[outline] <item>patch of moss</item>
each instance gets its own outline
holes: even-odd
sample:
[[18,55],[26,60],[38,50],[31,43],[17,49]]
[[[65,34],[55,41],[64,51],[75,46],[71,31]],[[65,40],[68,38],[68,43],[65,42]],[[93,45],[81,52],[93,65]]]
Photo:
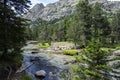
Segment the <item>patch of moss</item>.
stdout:
[[45,49],[50,48],[50,45],[47,43],[40,43],[35,47],[40,49],[42,49],[40,48]]
[[77,50],[64,50],[61,52],[65,55],[69,55],[73,56],[78,54]]
[[120,46],[118,46],[114,49],[119,50],[120,50]]

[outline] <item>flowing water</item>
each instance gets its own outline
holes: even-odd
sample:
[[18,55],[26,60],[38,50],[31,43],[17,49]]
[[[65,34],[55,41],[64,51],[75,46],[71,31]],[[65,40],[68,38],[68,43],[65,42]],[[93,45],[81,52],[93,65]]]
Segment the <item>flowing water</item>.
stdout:
[[[30,67],[26,70],[34,78],[34,80],[40,80],[36,78],[35,75],[34,75],[36,71],[43,70],[46,71],[47,74],[44,80],[58,80],[58,75],[59,75],[59,72],[60,70],[57,67],[53,66],[52,65],[48,63],[48,61],[47,60],[41,59],[39,61],[34,61],[34,62],[32,62],[30,61],[30,56],[26,56],[24,58],[25,65],[30,65],[30,64],[33,64],[31,67]],[[55,75],[51,77],[49,76],[49,72],[54,72],[55,73]],[[34,64],[33,63],[34,63]]]
[[[26,71],[32,76],[34,80],[40,80],[36,78],[35,75],[36,71],[44,70],[47,74],[45,78],[43,79],[46,80],[58,80],[59,75],[60,71],[64,68],[65,65],[63,64],[66,62],[59,57],[63,57],[64,56],[54,54],[54,59],[53,56],[50,55],[45,53],[40,53],[32,54],[32,50],[27,50],[28,49],[35,47],[34,46],[34,44],[29,44],[23,48],[26,49],[26,51],[23,52],[24,58],[24,64],[25,66],[29,66],[29,65],[33,64],[33,65],[29,67]],[[31,57],[37,57],[40,59],[36,61],[31,61],[31,59],[30,61]],[[54,73],[54,75],[52,77],[50,76],[49,75],[50,72]]]

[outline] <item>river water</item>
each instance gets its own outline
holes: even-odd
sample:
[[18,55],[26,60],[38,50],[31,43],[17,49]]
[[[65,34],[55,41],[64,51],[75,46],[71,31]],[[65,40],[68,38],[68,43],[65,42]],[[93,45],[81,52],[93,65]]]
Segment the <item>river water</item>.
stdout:
[[[74,60],[74,58],[70,56],[61,55],[57,54],[50,54],[42,53],[32,54],[32,51],[30,50],[26,50],[26,52],[25,50],[23,54],[24,56],[24,62],[26,66],[28,66],[32,64],[34,64],[26,70],[33,78],[35,80],[40,80],[36,78],[34,74],[35,74],[37,70],[38,71],[42,70],[46,71],[47,74],[45,78],[43,79],[46,80],[62,80],[60,79],[59,78],[60,73],[64,68],[65,70],[65,66],[67,66],[63,64],[72,60]],[[112,75],[116,77],[112,77],[108,80],[120,80],[120,75],[118,73],[120,73],[120,68],[118,69],[114,69],[115,71],[117,70],[118,72],[117,74],[112,72],[108,72]],[[34,44],[29,44],[23,48],[27,48],[26,49],[28,48],[29,49],[34,47]],[[36,56],[40,59],[36,61],[32,61],[31,63],[31,57],[36,57]],[[119,62],[117,61],[113,62],[108,63],[111,65],[115,65],[113,64]],[[54,73],[54,76],[50,77],[52,76],[49,76],[49,73],[51,72]],[[120,63],[120,60],[119,61]],[[117,77],[119,78],[116,78]]]
[[[53,65],[49,63],[48,59],[42,58],[44,57],[39,57],[39,60],[37,61],[33,61],[31,62],[30,60],[31,56],[24,56],[24,61],[26,66],[28,66],[32,64],[34,65],[30,66],[26,71],[32,76],[34,80],[40,80],[36,78],[34,74],[36,73],[36,71],[44,70],[47,74],[44,80],[58,80],[59,72],[60,74],[60,69],[55,66],[53,66]],[[49,76],[50,71],[51,72],[54,73],[54,76],[50,77],[52,76]],[[35,64],[33,64],[33,63],[34,63]]]
[[[33,64],[33,65],[29,67],[26,71],[32,76],[34,80],[39,80],[39,79],[35,77],[36,70],[37,71],[43,70],[47,73],[45,78],[43,79],[46,80],[58,80],[59,72],[60,74],[60,69],[58,67],[54,66],[50,63],[49,64],[50,59],[51,58],[46,55],[43,56],[43,52],[42,54],[41,52],[42,55],[40,56],[39,54],[39,56],[39,60],[35,61],[30,61],[31,55],[33,57],[38,56],[37,54],[32,54],[32,51],[28,50],[29,51],[24,51],[23,56],[24,54],[24,60],[23,58],[25,66],[29,66],[29,65]],[[29,49],[34,47],[34,44],[28,44],[28,45],[23,48],[25,49]],[[49,76],[50,71],[51,72],[55,74],[53,76]]]

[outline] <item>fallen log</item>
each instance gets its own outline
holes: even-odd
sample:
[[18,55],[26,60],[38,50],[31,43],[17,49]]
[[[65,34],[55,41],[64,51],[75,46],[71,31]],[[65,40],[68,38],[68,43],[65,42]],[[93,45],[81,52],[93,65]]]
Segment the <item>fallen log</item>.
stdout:
[[24,71],[33,65],[34,63],[31,64],[25,67],[24,68],[24,64],[18,71],[17,69],[16,73],[20,73]]

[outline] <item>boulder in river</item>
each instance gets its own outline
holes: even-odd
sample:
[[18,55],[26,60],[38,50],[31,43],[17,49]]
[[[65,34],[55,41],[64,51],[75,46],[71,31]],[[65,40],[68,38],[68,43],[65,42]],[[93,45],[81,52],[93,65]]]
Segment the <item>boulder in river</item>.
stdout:
[[42,79],[44,79],[46,76],[46,72],[43,70],[39,70],[41,71],[37,71],[35,74],[36,77]]
[[113,55],[118,56],[120,56],[120,50],[116,50],[118,51],[115,51],[114,50]]

